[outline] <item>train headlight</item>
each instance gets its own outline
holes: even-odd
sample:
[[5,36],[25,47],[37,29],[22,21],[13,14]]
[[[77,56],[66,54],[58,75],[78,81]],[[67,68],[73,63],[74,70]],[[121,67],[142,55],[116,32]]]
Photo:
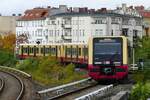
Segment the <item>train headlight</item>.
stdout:
[[110,64],[110,61],[105,61],[105,64]]

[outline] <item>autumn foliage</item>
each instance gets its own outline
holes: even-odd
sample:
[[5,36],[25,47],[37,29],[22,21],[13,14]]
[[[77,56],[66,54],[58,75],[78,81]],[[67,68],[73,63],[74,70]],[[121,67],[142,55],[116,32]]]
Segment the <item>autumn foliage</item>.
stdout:
[[8,35],[0,36],[0,46],[1,50],[5,50],[9,52],[14,52],[15,45],[16,41],[16,37],[15,34],[6,34]]
[[2,35],[4,36],[0,35],[0,65],[7,66],[15,66],[16,62],[16,60],[14,56],[15,40],[16,42],[15,34],[5,34],[7,35]]

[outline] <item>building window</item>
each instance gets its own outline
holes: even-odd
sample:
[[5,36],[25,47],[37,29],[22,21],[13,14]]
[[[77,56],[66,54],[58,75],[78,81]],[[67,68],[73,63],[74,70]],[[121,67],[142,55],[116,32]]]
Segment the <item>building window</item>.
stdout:
[[114,32],[113,34],[113,30],[112,29],[111,36],[113,36]]
[[106,18],[94,18],[95,21],[91,23],[94,24],[106,24]]
[[98,33],[98,29],[95,30],[95,34],[97,37]]
[[85,34],[84,33],[84,29],[83,32],[83,37]]
[[51,30],[51,33],[53,37],[53,30]]
[[111,24],[119,24],[119,18],[117,18],[113,17],[112,20]]
[[58,35],[59,37],[59,30],[57,30]]
[[32,36],[34,36],[34,31],[32,31]]
[[133,36],[137,37],[139,35],[137,33],[139,32],[137,30],[133,30]]
[[123,29],[122,30],[122,35],[124,36],[128,36],[128,30],[129,29],[125,28]]

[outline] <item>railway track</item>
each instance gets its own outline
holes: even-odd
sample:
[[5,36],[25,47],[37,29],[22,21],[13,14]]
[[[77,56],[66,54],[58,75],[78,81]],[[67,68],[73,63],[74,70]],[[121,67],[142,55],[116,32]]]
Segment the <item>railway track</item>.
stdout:
[[[36,97],[36,89],[35,91],[34,86],[32,82],[32,78],[31,75],[28,74],[19,70],[13,68],[2,66],[0,66],[0,85],[0,89],[2,86],[2,89],[0,91],[0,100],[37,100]],[[2,83],[4,83],[4,85],[1,84]],[[20,95],[19,93],[20,91]]]
[[40,98],[40,99],[44,100],[48,100],[57,99],[69,94],[82,90],[86,88],[88,88],[96,85],[98,84],[94,81],[91,81],[91,78],[86,78],[88,79],[84,79],[80,81],[78,81],[71,83],[56,87],[47,89],[40,91],[37,92]]
[[99,89],[104,88],[106,88],[99,91],[101,91],[105,90],[108,91],[108,88],[112,88],[114,86],[112,85],[109,87],[105,85],[101,85],[94,81],[89,78],[88,78],[80,81],[75,82],[60,86],[44,90],[40,91],[38,91],[38,93],[40,97],[41,100],[57,100],[55,99],[60,100],[72,100],[76,98],[86,94],[86,93],[93,92],[93,91]]
[[4,80],[2,76],[0,78],[0,93],[1,93],[4,87],[4,83],[5,85]]
[[[40,94],[40,99],[43,100],[54,100],[52,99],[57,100],[55,99],[60,100],[98,100],[96,99],[105,100],[115,100],[111,98],[113,98],[113,97],[122,91],[128,91],[126,92],[122,92],[125,93],[129,92],[131,89],[133,85],[132,83],[120,84],[115,84],[105,85],[99,84],[94,81],[90,81],[90,79],[86,79],[84,80],[80,80],[82,81],[75,82],[68,84],[52,88],[40,91],[38,91],[39,96]],[[80,88],[81,87],[83,88]]]
[[[76,97],[78,98],[73,98],[75,97],[74,95],[70,98],[66,97],[68,98],[63,98],[59,100],[72,100],[70,99],[75,100],[73,99],[78,100],[127,100],[129,99],[129,95],[131,90],[134,83],[130,80],[128,81],[130,82],[119,84],[121,83],[117,84],[116,83],[112,85],[105,86],[99,89],[97,87],[93,87],[96,88],[92,90],[94,91],[88,90],[84,92],[87,93],[81,96]],[[80,92],[79,94],[81,94]]]
[[23,95],[24,89],[24,85],[21,79],[17,76],[11,73],[2,71],[0,72],[0,76],[4,77],[3,78],[3,80],[5,84],[3,87],[3,90],[1,91],[0,98],[3,100],[21,100],[21,99]]

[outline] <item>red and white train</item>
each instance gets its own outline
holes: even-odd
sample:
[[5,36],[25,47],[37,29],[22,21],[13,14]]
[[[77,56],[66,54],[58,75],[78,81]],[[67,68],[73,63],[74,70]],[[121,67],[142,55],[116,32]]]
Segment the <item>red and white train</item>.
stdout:
[[25,44],[21,44],[19,48],[19,57],[20,59],[24,59],[29,57],[46,56],[51,56],[55,57],[62,63],[73,63],[77,65],[83,65],[88,66],[88,68],[89,76],[98,81],[101,80],[109,80],[111,79],[120,80],[124,79],[128,77],[128,48],[127,43],[128,45],[127,38],[123,36],[108,36],[106,37],[96,37],[90,38],[88,44],[79,44],[67,43],[40,45],[37,44],[33,45]]

